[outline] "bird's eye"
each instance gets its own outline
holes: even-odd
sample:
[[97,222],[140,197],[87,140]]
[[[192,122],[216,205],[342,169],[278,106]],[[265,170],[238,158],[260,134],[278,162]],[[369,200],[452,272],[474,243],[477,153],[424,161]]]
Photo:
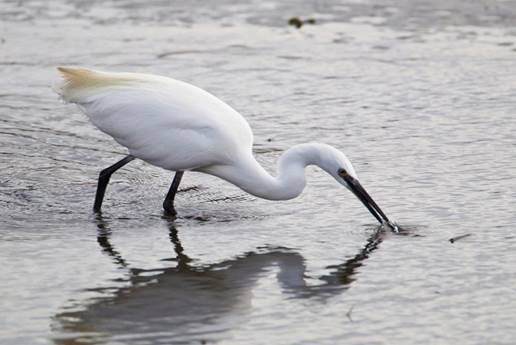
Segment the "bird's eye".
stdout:
[[341,167],[338,171],[338,174],[341,176],[347,176],[348,174],[346,170],[342,168]]

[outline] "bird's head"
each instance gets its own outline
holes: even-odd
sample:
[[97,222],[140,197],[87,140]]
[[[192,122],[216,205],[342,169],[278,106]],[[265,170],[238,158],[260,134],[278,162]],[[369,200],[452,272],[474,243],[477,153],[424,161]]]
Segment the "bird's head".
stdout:
[[345,168],[338,168],[337,174],[339,177],[338,181],[350,190],[364,205],[378,221],[382,224],[386,224],[390,226],[393,230],[397,230],[396,226],[392,223],[378,205],[372,198],[369,194],[361,184],[355,174],[354,176]]
[[390,226],[393,230],[397,231],[396,224],[392,223],[378,205],[372,198],[359,181],[358,177],[349,159],[340,151],[330,146],[318,144],[321,145],[319,152],[319,160],[318,165],[335,178],[338,182],[344,186],[354,194],[380,223]]

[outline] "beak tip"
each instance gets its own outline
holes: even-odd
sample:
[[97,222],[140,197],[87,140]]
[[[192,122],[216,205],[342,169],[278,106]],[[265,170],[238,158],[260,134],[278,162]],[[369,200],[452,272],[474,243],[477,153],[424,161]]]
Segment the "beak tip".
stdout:
[[384,224],[391,228],[392,231],[396,233],[399,233],[399,228],[394,222],[390,221],[386,221]]

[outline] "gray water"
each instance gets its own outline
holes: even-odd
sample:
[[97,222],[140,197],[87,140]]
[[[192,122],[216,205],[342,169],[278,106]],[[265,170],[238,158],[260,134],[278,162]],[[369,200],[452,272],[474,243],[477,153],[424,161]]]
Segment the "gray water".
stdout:
[[[241,2],[117,1],[1,1],[0,12],[0,344],[508,344],[516,342],[516,248],[514,203],[516,199],[516,3],[511,1],[353,1],[295,2],[263,1]],[[174,174],[135,160],[112,177],[101,217],[91,211],[99,171],[123,157],[125,150],[93,127],[75,106],[63,104],[49,87],[57,80],[56,65],[79,65],[111,70],[156,73],[184,80],[209,90],[242,113],[254,129],[256,158],[271,172],[282,150],[301,142],[322,141],[342,149],[351,159],[364,185],[388,215],[406,230],[400,235],[381,229],[360,202],[319,169],[307,168],[308,187],[299,199],[283,202],[261,201],[216,178],[187,172],[177,199],[178,218],[164,218],[160,207]],[[316,19],[316,24],[297,29],[286,24],[291,16]],[[448,239],[471,234],[452,243]]]

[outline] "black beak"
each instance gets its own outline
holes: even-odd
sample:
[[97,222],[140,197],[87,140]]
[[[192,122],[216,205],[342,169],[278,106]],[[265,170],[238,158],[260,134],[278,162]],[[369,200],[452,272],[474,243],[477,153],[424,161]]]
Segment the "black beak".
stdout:
[[382,225],[386,223],[392,227],[390,220],[388,218],[383,212],[380,208],[363,187],[360,182],[343,170],[343,172],[339,172],[339,174],[347,183],[351,190],[355,195],[366,207],[371,213]]

